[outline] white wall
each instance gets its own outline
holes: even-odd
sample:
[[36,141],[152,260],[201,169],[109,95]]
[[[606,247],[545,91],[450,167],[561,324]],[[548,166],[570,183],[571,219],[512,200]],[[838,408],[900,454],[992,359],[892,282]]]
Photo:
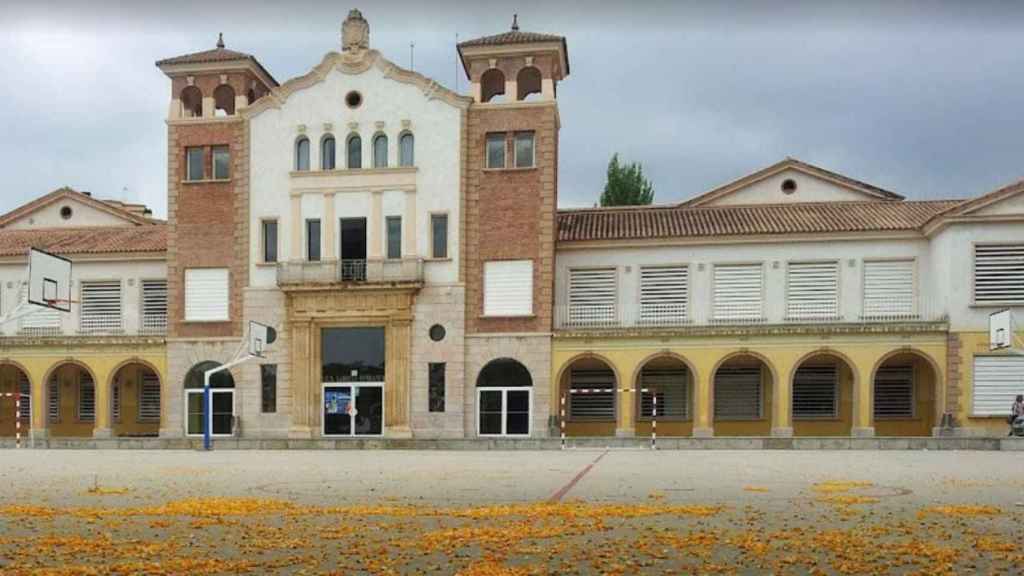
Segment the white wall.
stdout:
[[[71,199],[62,199],[29,214],[9,224],[5,228],[12,229],[59,228],[93,226],[122,226],[129,222],[124,219]],[[59,211],[66,206],[72,208],[72,217],[64,220]]]
[[[81,281],[96,280],[121,280],[122,298],[122,310],[125,334],[133,334],[138,332],[141,319],[141,280],[167,279],[166,261],[159,260],[77,261],[72,255],[72,299],[80,299],[80,291]],[[5,313],[11,311],[18,303],[22,283],[27,281],[27,264],[8,262],[0,264],[0,307]],[[71,313],[62,315],[62,333],[67,334],[77,334],[79,325],[79,304],[73,303],[71,307]],[[19,322],[15,321],[0,327],[3,333],[8,335],[16,334]]]
[[657,246],[653,247],[580,250],[562,249],[556,254],[556,307],[567,305],[568,277],[570,268],[604,267],[615,266],[618,273],[618,306],[620,310],[639,310],[639,267],[647,265],[670,264],[688,264],[690,279],[690,317],[709,317],[712,305],[712,267],[716,264],[764,262],[764,311],[767,322],[784,322],[786,312],[786,262],[834,260],[839,261],[841,313],[846,320],[858,320],[862,309],[863,260],[868,259],[912,258],[916,260],[919,293],[924,301],[930,297],[929,279],[933,274],[927,239],[890,240],[790,242],[716,245]]
[[[827,181],[794,169],[788,169],[704,205],[709,206],[763,204],[785,204],[805,202],[861,201],[877,199],[877,198]],[[797,184],[796,192],[787,195],[781,191],[781,183],[787,179],[793,179]]]
[[[935,273],[933,287],[942,294],[950,314],[951,329],[955,331],[988,331],[988,314],[1006,308],[1005,306],[973,306],[974,243],[1024,243],[1024,227],[1019,223],[963,223],[951,225],[937,233],[932,240],[932,257]],[[1024,326],[1024,306],[1014,307],[1014,314],[1018,327]]]
[[[372,138],[379,131],[385,132],[389,141],[389,166],[398,167],[399,138],[406,120],[415,138],[415,197],[416,231],[415,254],[429,258],[429,212],[446,211],[449,215],[449,260],[424,263],[427,283],[452,283],[458,280],[458,223],[459,219],[461,111],[439,99],[428,99],[418,87],[386,78],[375,66],[360,74],[350,75],[335,69],[328,73],[324,81],[292,94],[280,109],[270,108],[251,119],[250,195],[251,201],[251,286],[270,287],[276,284],[275,268],[257,265],[261,258],[260,249],[261,219],[278,218],[279,260],[288,260],[292,252],[292,221],[290,191],[303,186],[311,177],[290,177],[294,162],[294,145],[302,124],[311,144],[310,166],[313,171],[320,170],[320,140],[327,132],[326,123],[336,140],[336,167],[346,168],[346,143],[352,121],[358,123],[357,130],[362,139],[362,164],[364,168],[372,167]],[[372,195],[370,191],[346,190],[335,195],[334,243],[340,243],[337,220],[343,217],[366,217],[368,221],[368,241],[378,237],[383,254],[385,216],[405,214],[405,203],[410,200],[404,192],[385,190],[382,195],[382,212],[378,222],[371,218]],[[324,218],[324,200],[320,194],[305,194],[301,202],[301,223],[308,218]],[[345,95],[352,90],[358,90],[364,98],[361,106],[353,111],[345,105]],[[380,227],[376,235],[371,229],[375,225]],[[303,246],[296,253],[304,254]],[[377,122],[385,123],[379,130]]]

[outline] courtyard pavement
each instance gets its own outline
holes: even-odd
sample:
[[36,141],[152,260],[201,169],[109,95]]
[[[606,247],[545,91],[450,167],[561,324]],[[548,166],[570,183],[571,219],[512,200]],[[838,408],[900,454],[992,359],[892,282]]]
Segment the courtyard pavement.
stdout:
[[2,450],[0,459],[0,573],[16,575],[167,574],[484,574],[861,573],[1024,573],[1024,454],[975,451],[668,451],[598,450],[531,451],[158,451]]

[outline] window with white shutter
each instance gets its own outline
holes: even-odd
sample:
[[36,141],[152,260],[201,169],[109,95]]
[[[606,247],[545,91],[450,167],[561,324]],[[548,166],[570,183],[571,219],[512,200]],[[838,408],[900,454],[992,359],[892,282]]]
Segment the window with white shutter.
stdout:
[[864,261],[863,296],[863,318],[870,319],[912,318],[915,314],[914,281],[915,265],[914,260],[896,260],[892,261]]
[[834,319],[839,316],[839,269],[837,261],[821,262],[789,263],[787,267],[787,320],[821,320]]
[[142,320],[141,327],[144,332],[155,333],[161,333],[166,330],[167,320],[167,280],[143,280],[141,284],[142,300]]
[[893,366],[879,368],[874,379],[874,418],[912,418],[914,414],[914,382],[912,366]]
[[980,304],[1024,303],[1024,244],[991,244],[974,246],[974,302]]
[[533,314],[533,260],[518,260],[514,261],[498,261],[484,262],[484,316],[525,316]]
[[60,423],[60,382],[57,374],[53,374],[47,384],[47,417],[48,423]]
[[676,324],[686,322],[688,314],[688,266],[673,266],[640,267],[640,319],[642,324]]
[[602,268],[600,269],[573,269],[569,271],[568,314],[568,320],[571,325],[608,325],[614,323],[616,316],[616,268]]
[[197,268],[185,270],[185,321],[229,321],[229,271],[225,268]]
[[113,281],[81,281],[80,328],[81,333],[108,333],[122,331],[122,310],[121,283],[118,279]]
[[657,419],[690,419],[690,405],[691,391],[689,374],[685,368],[673,369],[646,369],[641,370],[640,381],[640,387],[649,391],[641,393],[641,418],[651,418],[654,414],[654,398],[657,397]]
[[82,370],[79,376],[79,387],[78,420],[82,422],[92,422],[95,418],[95,385],[90,375]]
[[154,373],[146,372],[142,374],[139,396],[138,422],[159,422],[160,418],[161,391],[159,378]]
[[591,420],[602,421],[615,420],[615,375],[610,369],[575,369],[570,371],[570,388],[578,392],[569,394],[569,417],[574,420]]
[[762,411],[763,398],[761,369],[757,367],[720,367],[716,373],[714,379],[714,418],[722,420],[753,420],[762,418]]
[[761,321],[763,316],[763,273],[762,264],[715,265],[713,271],[713,317],[715,321]]
[[1024,356],[976,356],[974,360],[972,406],[972,416],[997,416],[1004,417],[1008,415],[1017,395],[1024,393]]
[[[34,335],[57,335],[60,333],[62,320],[61,312],[55,309],[39,306],[32,314],[22,317],[19,321],[19,328],[20,332]],[[20,289],[21,293],[19,299],[22,302],[28,302],[28,289],[27,282],[22,284]]]
[[830,366],[800,366],[794,375],[792,397],[794,419],[807,419],[834,418],[838,417],[838,398],[839,394],[838,371],[836,365]]

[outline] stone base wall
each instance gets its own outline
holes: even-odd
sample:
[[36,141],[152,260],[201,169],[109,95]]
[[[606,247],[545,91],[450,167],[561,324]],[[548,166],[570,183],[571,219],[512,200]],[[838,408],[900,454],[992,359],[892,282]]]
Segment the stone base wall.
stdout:
[[[422,289],[416,296],[411,339],[410,394],[412,434],[416,438],[459,438],[464,436],[464,379],[465,353],[464,309],[465,293],[463,286],[433,286]],[[445,363],[445,404],[443,412],[429,412],[429,371],[427,366],[431,363]],[[436,324],[442,326],[446,333],[443,340],[435,342],[429,336],[430,328]]]
[[[231,360],[241,340],[237,338],[211,338],[200,340],[168,340],[167,345],[167,378],[164,383],[162,400],[164,410],[159,433],[162,438],[179,438],[185,436],[185,379],[189,370],[198,363],[206,361],[225,363]],[[231,371],[236,387],[235,398],[236,406],[250,393],[236,368]]]
[[[277,340],[267,348],[264,359],[250,361],[233,370],[238,385],[239,377],[245,382],[245,389],[254,391],[242,395],[236,403],[241,419],[241,434],[245,437],[272,438],[287,438],[291,419],[291,391],[290,334],[287,328],[285,294],[279,290],[250,288],[245,291],[244,315],[246,331],[250,320],[271,326],[277,330]],[[261,364],[273,364],[277,366],[276,401],[275,411],[264,413],[262,409],[262,387]]]
[[477,433],[477,395],[476,380],[482,368],[490,361],[501,358],[511,358],[523,364],[529,371],[533,382],[532,413],[532,436],[541,438],[551,436],[553,424],[550,420],[551,390],[551,336],[547,334],[478,334],[467,336],[465,350],[466,354],[464,400],[464,428],[466,437],[475,437]]

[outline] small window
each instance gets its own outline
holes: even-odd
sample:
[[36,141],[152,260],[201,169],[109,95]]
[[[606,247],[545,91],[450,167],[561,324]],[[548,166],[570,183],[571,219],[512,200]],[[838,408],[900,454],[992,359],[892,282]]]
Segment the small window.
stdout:
[[792,396],[792,413],[794,419],[826,419],[838,417],[838,373],[835,365],[829,366],[801,366],[794,374]]
[[166,330],[168,297],[167,292],[167,282],[164,278],[160,280],[141,280],[142,304],[142,329],[148,332],[162,332]]
[[373,154],[374,152],[373,162],[374,168],[386,168],[388,165],[388,140],[386,135],[380,134],[373,138]]
[[797,184],[795,180],[791,179],[787,179],[782,182],[781,187],[781,191],[785,194],[789,195],[794,193],[797,189]]
[[432,341],[436,342],[440,342],[445,338],[446,334],[446,329],[440,324],[434,324],[429,330],[429,336]]
[[737,367],[720,367],[715,375],[713,385],[714,419],[719,420],[756,420],[762,418],[763,410],[763,403],[762,376],[760,368]]
[[357,169],[361,168],[361,139],[358,135],[354,134],[347,139],[347,167],[350,169]]
[[786,292],[786,319],[796,320],[833,319],[839,317],[839,264],[835,261],[830,262],[806,262],[802,263],[792,262],[787,265]]
[[296,142],[295,147],[295,169],[298,171],[308,171],[310,168],[310,143],[308,138],[304,137],[300,137]]
[[161,392],[160,381],[156,374],[148,371],[142,375],[139,391],[139,406],[137,418],[139,422],[160,422]]
[[331,170],[335,169],[336,163],[335,138],[330,135],[326,135],[321,142],[321,170]]
[[534,132],[523,132],[515,134],[515,166],[518,168],[526,168],[535,166],[534,141]]
[[401,258],[402,242],[402,220],[400,216],[390,216],[386,218],[387,242],[387,259],[397,259]]
[[598,269],[570,269],[568,281],[568,319],[570,325],[610,325],[616,323],[617,285],[617,268],[600,268]]
[[307,256],[308,261],[319,261],[321,258],[321,223],[319,219],[307,219],[306,224]]
[[356,91],[351,91],[347,93],[345,98],[346,104],[348,107],[353,109],[357,108],[361,105],[362,101],[362,97],[360,93]]
[[428,368],[429,381],[428,384],[429,412],[445,412],[445,363],[429,363]]
[[410,133],[404,133],[400,139],[400,166],[405,167],[409,167],[414,166],[414,136]]
[[230,178],[230,154],[228,146],[217,146],[212,149],[213,159],[213,178],[225,180]]
[[229,321],[229,272],[227,268],[194,268],[185,270],[185,320],[202,322],[207,321]]
[[277,371],[277,364],[263,364],[260,366],[261,374],[261,413],[276,413]]
[[914,379],[912,366],[883,366],[877,370],[874,381],[874,415],[876,419],[885,419],[914,418]]
[[234,89],[229,85],[223,84],[214,89],[214,104],[215,108],[214,115],[220,117],[227,116],[231,116],[235,114],[235,94]]
[[204,179],[204,168],[203,164],[204,156],[202,147],[190,147],[186,149],[186,160],[187,166],[186,175],[186,179],[190,181],[199,181]]
[[432,214],[431,219],[432,249],[432,258],[444,259],[448,257],[448,241],[447,237],[448,229],[448,216],[445,214]]
[[882,261],[864,261],[863,266],[863,317],[870,319],[913,318],[915,313],[915,264],[914,260],[900,260],[892,261],[884,260]]
[[713,265],[713,304],[712,308],[713,318],[715,322],[760,321],[763,315],[763,264]]
[[80,282],[81,302],[79,313],[80,333],[105,333],[120,332],[122,328],[122,287],[119,279],[110,281],[84,281]]
[[513,261],[493,261],[484,263],[484,316],[525,316],[533,314],[533,260],[515,260]]
[[275,220],[266,220],[262,222],[262,233],[263,261],[268,263],[277,262],[278,256],[278,222]]
[[73,209],[69,206],[63,206],[60,210],[60,214],[62,219],[67,220],[71,218],[73,214]]
[[493,169],[505,168],[506,150],[505,152],[506,140],[504,133],[493,133],[487,135],[486,142],[486,151],[487,157],[486,162],[486,167]]

